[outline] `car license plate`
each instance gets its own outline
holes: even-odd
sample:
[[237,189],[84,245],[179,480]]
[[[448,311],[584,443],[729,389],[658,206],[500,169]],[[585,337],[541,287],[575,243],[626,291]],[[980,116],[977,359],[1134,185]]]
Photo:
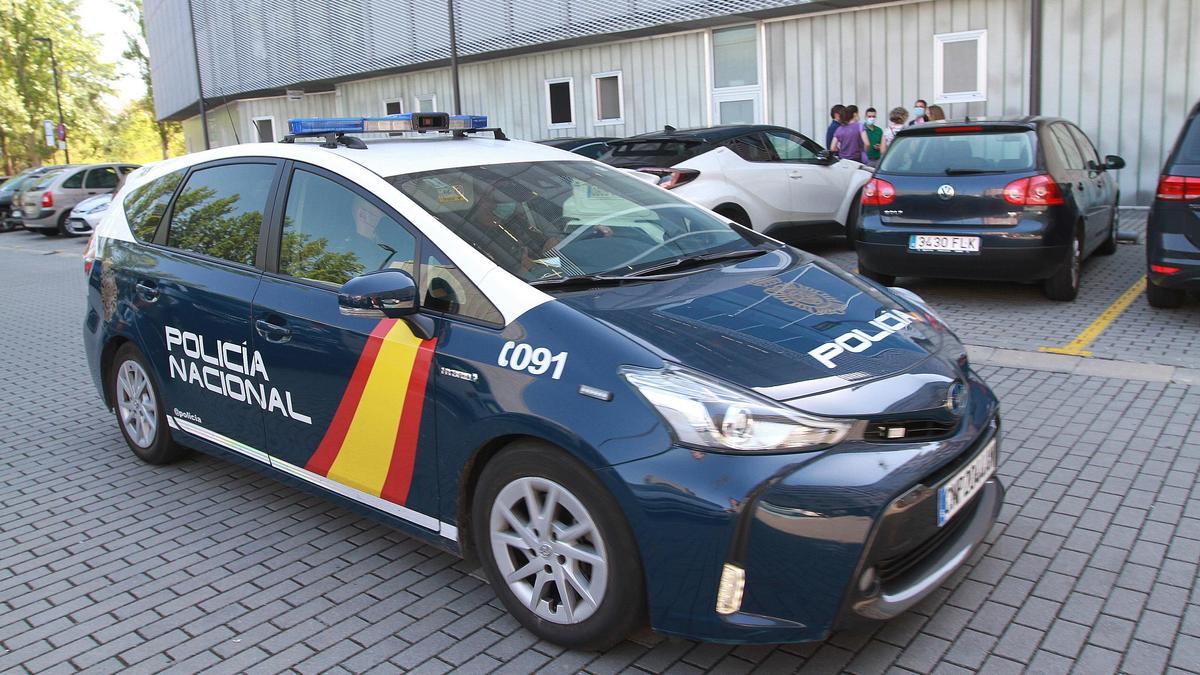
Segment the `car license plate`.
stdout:
[[910,235],[909,250],[924,252],[969,253],[978,253],[980,249],[980,238],[972,236],[928,235]]
[[16,218],[21,218],[22,216],[22,211],[19,209],[15,209],[11,211],[11,217]]
[[938,501],[937,526],[941,527],[969,502],[974,495],[978,493],[989,478],[995,473],[996,463],[997,442],[993,438],[978,455],[949,479],[938,491]]

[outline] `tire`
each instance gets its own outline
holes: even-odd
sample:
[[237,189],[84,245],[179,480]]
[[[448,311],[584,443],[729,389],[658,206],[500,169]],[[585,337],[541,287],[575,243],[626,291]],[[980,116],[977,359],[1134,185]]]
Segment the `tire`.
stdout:
[[[492,588],[519,622],[538,637],[571,648],[598,650],[613,646],[645,623],[644,578],[638,551],[619,505],[587,468],[558,448],[536,441],[519,441],[509,446],[486,465],[476,486],[472,514],[472,538]],[[551,493],[556,494],[556,506],[550,522],[541,522],[529,514],[542,509]],[[560,534],[582,528],[584,532],[568,540],[559,540]],[[596,596],[590,604],[579,589],[585,581],[588,594]],[[510,584],[505,576],[527,571]],[[581,586],[572,585],[566,574],[581,581]],[[522,526],[523,536],[507,515]],[[560,553],[568,550],[577,552],[579,556]],[[585,555],[597,563],[582,562]],[[560,602],[564,592],[569,602]]]
[[1049,299],[1059,301],[1074,301],[1078,294],[1080,286],[1082,262],[1083,258],[1082,253],[1083,244],[1081,236],[1078,232],[1073,240],[1073,246],[1068,252],[1068,257],[1054,274],[1043,281],[1043,292]]
[[119,428],[130,448],[137,457],[146,463],[158,465],[171,463],[185,456],[188,451],[171,439],[166,420],[165,407],[157,387],[157,383],[140,351],[131,343],[126,343],[119,348],[114,357],[108,374],[109,384]]
[[1149,305],[1156,308],[1164,308],[1168,309],[1180,307],[1183,304],[1186,294],[1184,290],[1160,287],[1152,282],[1147,282],[1146,295]]
[[856,240],[861,222],[861,204],[862,192],[860,189],[856,194],[849,210],[845,227],[845,235],[849,249],[856,250]]
[[1117,220],[1117,216],[1115,211],[1110,219],[1108,235],[1105,240],[1094,252],[1098,255],[1111,255],[1116,253],[1118,249],[1117,232],[1118,234]]
[[70,212],[69,210],[63,213],[58,220],[57,233],[61,236],[68,238],[73,238],[77,236],[69,231],[66,226],[66,225]]
[[896,281],[895,275],[889,275],[873,271],[863,266],[860,260],[858,267],[858,273],[859,275],[886,287],[894,286]]
[[37,231],[44,236],[49,237],[55,237],[59,235],[59,231],[56,227],[46,228],[29,228],[27,225],[27,229],[33,229]]

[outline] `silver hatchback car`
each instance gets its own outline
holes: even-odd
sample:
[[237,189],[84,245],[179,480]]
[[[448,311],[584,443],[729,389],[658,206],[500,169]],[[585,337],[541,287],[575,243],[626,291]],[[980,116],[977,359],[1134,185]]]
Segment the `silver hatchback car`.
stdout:
[[33,185],[27,186],[21,194],[19,203],[13,203],[14,211],[19,209],[22,223],[26,228],[50,236],[61,234],[68,235],[66,222],[73,208],[80,202],[92,196],[115,192],[123,183],[126,176],[139,166],[134,164],[108,163],[82,166],[70,166],[44,174]]

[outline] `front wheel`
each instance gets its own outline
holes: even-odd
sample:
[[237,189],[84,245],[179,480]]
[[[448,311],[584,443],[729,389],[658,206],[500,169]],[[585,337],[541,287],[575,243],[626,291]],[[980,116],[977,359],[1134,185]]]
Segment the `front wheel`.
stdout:
[[127,343],[118,349],[109,372],[111,392],[120,429],[129,447],[139,459],[151,464],[166,464],[174,461],[186,454],[186,450],[171,439],[167,426],[164,406],[144,357],[132,343]]
[[1076,299],[1080,288],[1080,284],[1082,261],[1082,237],[1077,234],[1068,250],[1068,257],[1054,274],[1043,282],[1043,292],[1050,299],[1060,301],[1072,301]]
[[1118,249],[1118,231],[1117,218],[1115,210],[1109,221],[1107,236],[1105,240],[1096,250],[1097,255],[1111,255],[1116,253]]
[[473,540],[491,585],[506,607],[527,629],[541,638],[571,648],[598,650],[618,643],[644,622],[644,585],[639,553],[619,506],[589,470],[561,450],[538,442],[517,442],[490,461],[480,477],[472,510]]

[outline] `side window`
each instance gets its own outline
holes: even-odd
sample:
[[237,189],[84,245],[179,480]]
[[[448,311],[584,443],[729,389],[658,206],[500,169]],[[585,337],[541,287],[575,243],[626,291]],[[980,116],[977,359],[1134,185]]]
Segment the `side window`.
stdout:
[[168,230],[167,245],[247,265],[254,265],[262,220],[276,169],[274,164],[247,163],[222,165],[194,171],[188,178],[176,200]]
[[98,167],[90,170],[87,175],[84,187],[88,189],[113,189],[117,187],[118,179],[118,175],[116,169],[112,167]]
[[502,315],[478,288],[439,250],[427,241],[422,244],[421,278],[422,282],[422,306],[431,310],[470,318],[494,324],[503,324]]
[[1074,126],[1069,126],[1068,128],[1071,135],[1074,138],[1085,167],[1087,167],[1089,162],[1093,162],[1098,166],[1103,164],[1100,160],[1097,151],[1085,134],[1078,128]]
[[124,206],[127,220],[134,235],[139,241],[152,241],[169,202],[184,175],[184,171],[180,170],[155,179],[133,190],[125,200]]
[[764,162],[777,161],[771,146],[767,141],[764,135],[760,133],[752,133],[735,138],[728,142],[728,147],[744,160],[754,162]]
[[74,174],[63,181],[62,187],[66,189],[77,189],[82,187],[85,171],[79,171]]
[[1084,168],[1084,161],[1080,154],[1077,146],[1074,140],[1071,136],[1065,125],[1059,124],[1054,124],[1051,128],[1051,132],[1058,144],[1062,156],[1066,164],[1067,168],[1076,170]]
[[819,148],[810,140],[799,135],[780,131],[767,131],[766,135],[776,154],[780,160],[787,162],[793,162],[816,161]]
[[297,169],[293,175],[288,194],[280,252],[280,273],[304,279],[340,284],[363,273],[388,268],[397,268],[414,274],[415,238],[407,229],[357,193],[338,183],[311,172]]

